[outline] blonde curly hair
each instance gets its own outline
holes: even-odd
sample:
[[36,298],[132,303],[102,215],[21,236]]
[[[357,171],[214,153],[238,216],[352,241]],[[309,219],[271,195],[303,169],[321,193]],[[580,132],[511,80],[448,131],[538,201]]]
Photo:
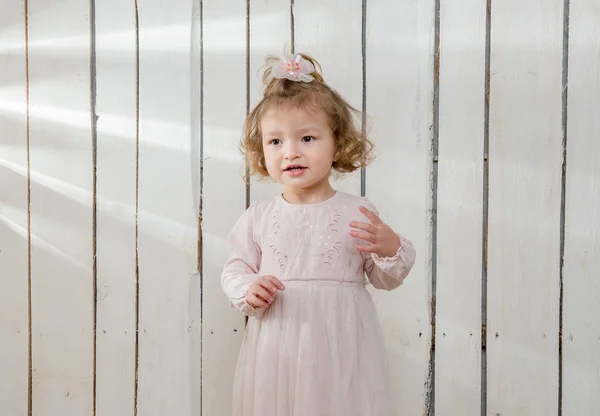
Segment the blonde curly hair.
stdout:
[[362,113],[349,104],[343,97],[326,84],[321,74],[321,66],[315,59],[308,55],[301,53],[302,57],[313,64],[315,71],[311,74],[314,79],[311,83],[299,82],[272,77],[271,66],[273,62],[281,58],[268,57],[263,75],[263,81],[265,85],[264,97],[247,116],[244,125],[241,149],[246,158],[248,172],[246,179],[253,175],[258,175],[262,178],[269,177],[265,161],[260,124],[263,115],[270,109],[283,103],[290,103],[306,110],[318,111],[322,110],[326,112],[335,140],[335,153],[332,169],[340,174],[352,172],[370,163],[373,145],[361,127]]

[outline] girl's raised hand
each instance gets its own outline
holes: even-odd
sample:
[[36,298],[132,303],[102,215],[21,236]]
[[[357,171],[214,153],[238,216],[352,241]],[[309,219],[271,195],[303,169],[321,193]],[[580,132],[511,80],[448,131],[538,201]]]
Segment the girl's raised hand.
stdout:
[[402,244],[399,236],[373,212],[362,206],[359,210],[369,219],[370,223],[358,222],[350,222],[350,227],[356,228],[350,231],[350,235],[370,243],[371,244],[365,246],[357,245],[358,249],[363,252],[376,254],[380,257],[393,257]]
[[284,290],[284,285],[278,279],[273,276],[261,276],[250,285],[247,293],[246,294],[246,302],[254,308],[266,308],[274,301],[276,292],[280,290]]

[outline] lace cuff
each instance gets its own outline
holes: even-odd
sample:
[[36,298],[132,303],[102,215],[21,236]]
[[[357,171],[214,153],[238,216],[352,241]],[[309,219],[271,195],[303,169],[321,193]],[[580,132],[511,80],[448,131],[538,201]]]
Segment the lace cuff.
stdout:
[[394,275],[394,270],[399,266],[409,266],[410,269],[414,263],[415,251],[411,242],[407,239],[399,235],[401,241],[401,245],[393,256],[387,257],[381,257],[374,253],[372,255],[375,265],[385,272]]
[[246,296],[249,289],[250,284],[246,284],[240,288],[242,295],[240,296],[229,298],[230,305],[236,308],[246,315],[250,317],[254,316],[255,317],[261,316],[264,312],[264,308],[255,308],[249,304],[246,300]]

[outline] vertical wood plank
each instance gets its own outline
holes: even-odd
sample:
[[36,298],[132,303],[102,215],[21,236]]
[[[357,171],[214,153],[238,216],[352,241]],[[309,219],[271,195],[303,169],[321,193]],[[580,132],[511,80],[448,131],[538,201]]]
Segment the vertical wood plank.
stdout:
[[[358,110],[362,109],[363,92],[362,83],[363,76],[362,63],[362,0],[336,0],[325,3],[317,0],[295,0],[293,9],[295,52],[305,52],[314,57],[322,65],[325,82],[344,96],[346,100]],[[341,177],[332,181],[332,186],[336,189],[360,195],[361,187],[360,170]]]
[[528,415],[556,415],[558,411],[558,353],[560,225],[562,148],[561,143],[561,104],[563,1],[526,0],[518,2],[494,2],[492,9],[491,38],[489,209],[488,314],[487,338],[488,364],[488,412],[492,414]]
[[192,0],[190,39],[190,119],[190,147],[192,200],[197,228],[196,232],[197,246],[194,278],[189,288],[191,322],[190,327],[191,335],[190,342],[193,347],[190,351],[189,373],[191,382],[190,405],[192,415],[202,415],[203,378],[202,373],[202,301],[203,293],[201,272],[203,263],[202,250],[202,162],[202,68],[202,0]]
[[377,148],[377,159],[366,171],[366,195],[379,209],[382,219],[398,232],[406,236],[414,242],[417,252],[417,262],[403,286],[389,293],[379,292],[374,293],[390,357],[399,405],[398,415],[422,415],[427,407],[431,340],[430,310],[431,292],[431,236],[432,176],[432,132],[433,114],[434,0],[409,3],[392,1],[369,2],[367,8],[366,76],[367,110],[372,121],[372,137]]
[[[267,55],[279,57],[289,54],[292,47],[292,26],[291,0],[254,0],[250,2],[249,15],[249,35],[250,57],[248,78],[249,98],[249,107],[250,111],[262,99],[264,92],[264,87],[262,79],[262,75]],[[250,201],[254,202],[269,199],[282,192],[282,186],[268,178],[260,180],[254,176],[251,180],[250,193]]]
[[197,161],[192,160],[191,130],[190,126],[191,102],[190,52],[191,48],[192,0],[169,3],[159,0],[137,2],[139,9],[139,156],[138,201],[139,303],[139,355],[137,409],[139,415],[178,415],[199,414],[200,375],[195,372],[195,359],[201,352],[194,333],[200,294],[193,289],[198,287],[198,227],[193,186]]
[[435,355],[435,415],[479,415],[481,408],[481,322],[483,183],[485,84],[486,2],[465,0],[451,3],[442,2],[440,15],[439,130],[437,224],[436,348]]
[[134,415],[136,340],[136,132],[136,27],[134,3],[117,0],[96,1],[96,69],[97,153],[97,379],[97,416]]
[[597,118],[600,111],[600,72],[600,57],[598,53],[600,34],[600,10],[594,0],[571,2],[570,19],[567,148],[565,243],[563,278],[563,330],[562,334],[563,356],[563,396],[562,401],[563,415],[595,415],[600,407],[600,273],[600,171],[600,123]]
[[94,292],[92,265],[93,213],[93,155],[90,106],[90,3],[71,0],[58,3],[46,0],[29,0],[30,129],[31,187],[31,231],[32,239],[31,258],[32,298],[33,414],[40,416],[61,414],[70,415],[88,415],[93,413]]
[[0,111],[0,180],[2,191],[0,191],[0,268],[2,276],[0,280],[0,363],[0,383],[3,387],[0,391],[0,415],[26,416],[28,409],[29,322],[28,299],[28,207],[27,176],[28,169],[27,150],[27,112],[25,26],[25,11],[23,2],[11,2],[4,6],[0,18]]
[[242,125],[246,112],[246,2],[242,0],[222,2],[205,2],[203,6],[203,75],[203,152],[204,156],[203,181],[203,389],[202,415],[231,415],[233,379],[240,344],[244,331],[244,317],[238,310],[231,308],[221,288],[220,277],[230,251],[226,239],[231,229],[245,208],[246,194],[243,179],[245,163],[238,149]]

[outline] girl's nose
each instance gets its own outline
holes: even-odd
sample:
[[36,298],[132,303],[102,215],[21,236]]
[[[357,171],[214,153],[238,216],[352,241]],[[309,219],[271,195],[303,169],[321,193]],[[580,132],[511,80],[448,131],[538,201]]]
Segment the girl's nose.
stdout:
[[291,160],[297,158],[299,155],[299,149],[297,143],[291,140],[287,140],[285,151],[285,158]]

